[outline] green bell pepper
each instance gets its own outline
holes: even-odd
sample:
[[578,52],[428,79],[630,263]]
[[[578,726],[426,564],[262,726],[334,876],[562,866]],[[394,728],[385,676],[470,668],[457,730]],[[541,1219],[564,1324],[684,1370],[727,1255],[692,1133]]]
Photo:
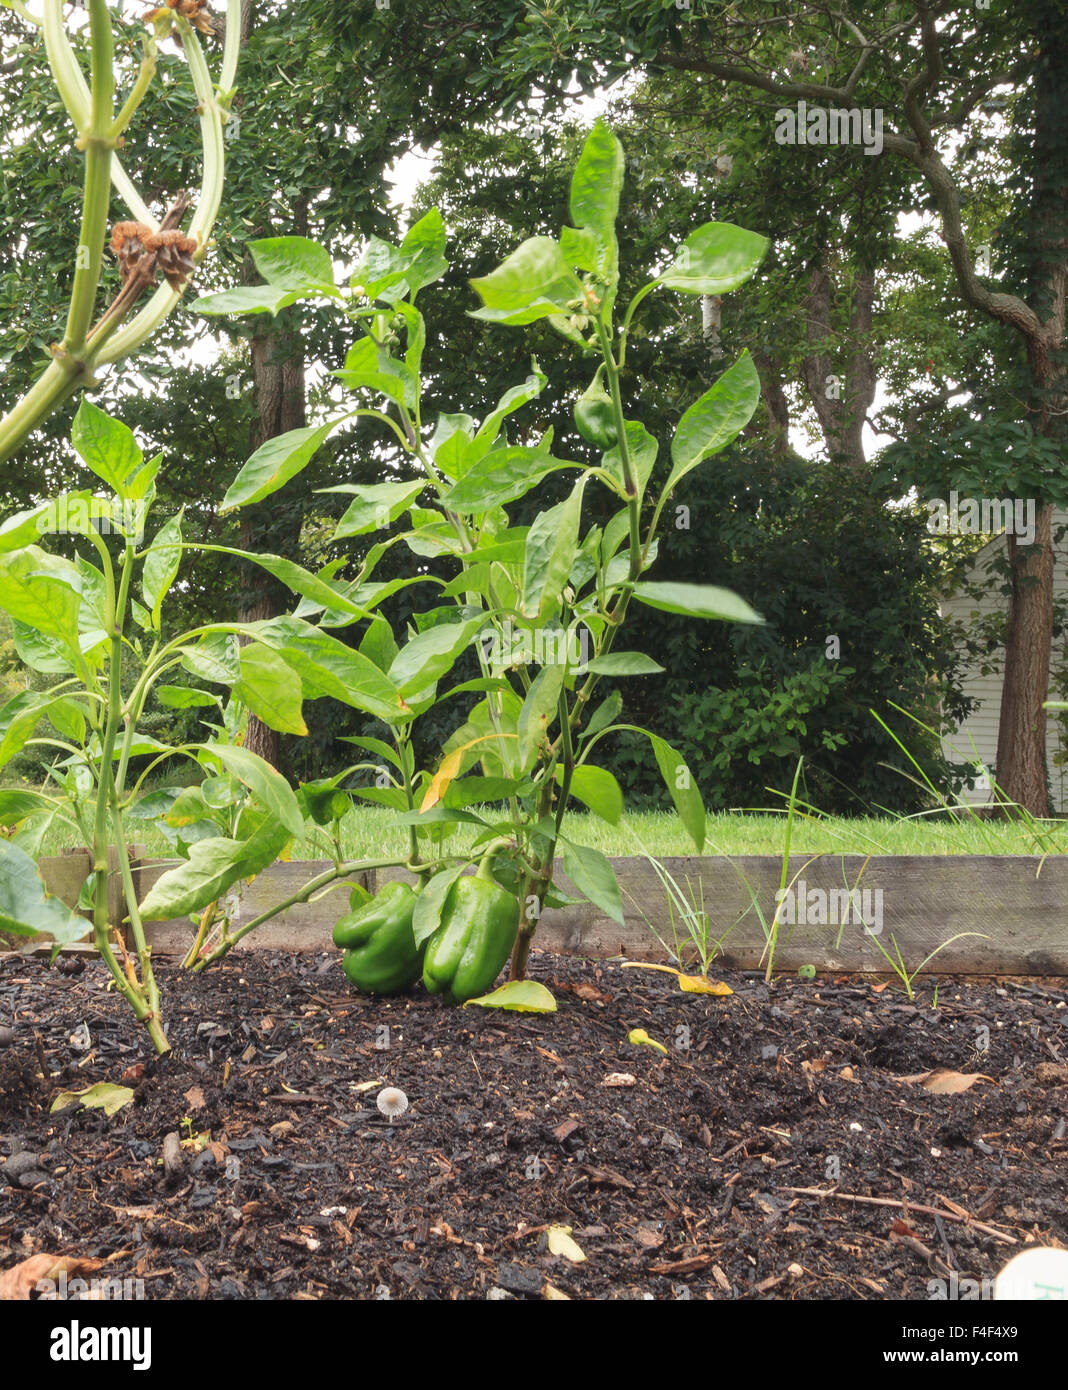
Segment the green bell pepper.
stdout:
[[399,993],[415,982],[423,969],[423,950],[416,945],[413,930],[413,916],[418,896],[409,885],[400,881],[393,881],[386,884],[375,896],[340,919],[333,931],[333,943],[344,950],[343,969],[348,979],[362,993],[385,995]]
[[598,368],[594,378],[587,390],[576,403],[573,412],[576,426],[580,434],[586,441],[606,450],[614,448],[618,441],[618,432],[614,407],[612,399],[602,386],[602,374],[604,370],[603,365]]
[[443,995],[448,1002],[456,1004],[482,995],[489,991],[512,951],[519,925],[519,905],[515,896],[496,883],[490,873],[490,854],[483,859],[476,876],[460,877],[453,886],[443,908],[440,925],[427,942],[423,968],[423,983],[430,993]]

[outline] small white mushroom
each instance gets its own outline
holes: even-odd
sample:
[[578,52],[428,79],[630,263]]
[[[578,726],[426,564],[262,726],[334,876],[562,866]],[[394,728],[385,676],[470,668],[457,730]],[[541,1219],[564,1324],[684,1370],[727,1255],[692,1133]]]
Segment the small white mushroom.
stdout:
[[377,1107],[382,1114],[388,1118],[391,1125],[395,1117],[405,1114],[409,1105],[408,1099],[403,1091],[395,1087],[388,1087],[380,1091],[377,1098]]

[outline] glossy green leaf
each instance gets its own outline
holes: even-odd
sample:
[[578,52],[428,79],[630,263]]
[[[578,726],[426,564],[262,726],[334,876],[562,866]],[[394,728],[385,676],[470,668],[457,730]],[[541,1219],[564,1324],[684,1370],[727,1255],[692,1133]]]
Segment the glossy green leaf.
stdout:
[[521,611],[526,619],[537,620],[550,616],[560,602],[560,595],[570,573],[578,544],[583,496],[588,474],[579,478],[567,499],[539,514],[530,526],[525,557]]
[[679,422],[671,446],[673,467],[665,487],[668,492],[692,469],[733,441],[751,418],[760,400],[760,380],[747,351],[735,362],[699,400],[689,407]]
[[[624,810],[624,801],[622,791],[615,777],[605,769],[584,763],[574,767],[569,793],[582,802],[592,811],[610,824],[619,824]],[[563,779],[563,769],[558,765],[556,769],[556,781],[562,785]]]
[[414,410],[418,395],[418,382],[406,363],[398,360],[379,347],[368,337],[361,339],[349,349],[343,369],[331,374],[351,389],[363,388],[388,397],[398,404]]
[[418,895],[413,918],[413,933],[417,947],[428,940],[440,926],[441,916],[454,884],[464,871],[464,864],[440,871],[432,876]]
[[328,293],[334,291],[334,272],[331,257],[327,250],[308,238],[297,236],[288,236],[255,240],[247,244],[258,272],[272,285],[287,291],[317,290]]
[[664,668],[647,655],[637,652],[613,652],[591,659],[588,664],[587,671],[601,676],[616,677],[643,676],[663,673]]
[[74,565],[35,546],[0,555],[0,607],[14,619],[76,651],[78,647],[78,623],[80,603],[80,578]]
[[156,535],[145,557],[142,575],[143,594],[153,630],[160,630],[162,604],[178,573],[182,554],[182,529],[183,509],[174,517],[168,520]]
[[189,859],[161,876],[152,887],[140,905],[141,916],[146,921],[180,918],[200,911],[223,896],[238,881],[253,877],[274,862],[290,838],[289,830],[281,823],[268,819],[247,840],[239,841],[224,837],[217,837],[196,841],[189,847]]
[[113,1116],[132,1102],[136,1093],[133,1088],[106,1082],[98,1082],[78,1091],[62,1090],[56,1096],[49,1109],[49,1113],[56,1113],[75,1104],[88,1108],[101,1108],[108,1117]]
[[658,282],[668,288],[688,293],[707,295],[720,295],[735,289],[750,278],[762,260],[770,243],[768,239],[729,223],[709,222],[698,228],[687,237],[670,265],[658,278]]
[[292,835],[300,834],[303,827],[303,818],[295,795],[288,781],[264,759],[247,748],[217,743],[204,751],[204,758],[221,762],[225,769],[251,790],[261,805]]
[[393,683],[373,662],[337,639],[296,618],[285,616],[247,625],[245,629],[251,636],[278,651],[301,678],[306,699],[315,699],[328,696],[390,722],[401,722],[411,717],[411,711]]
[[543,373],[536,369],[522,384],[509,388],[500,399],[494,410],[484,418],[475,436],[475,444],[487,450],[498,438],[502,423],[507,417],[538,396],[545,387],[547,379]]
[[525,696],[517,721],[518,745],[518,771],[525,774],[533,768],[541,745],[546,741],[549,731],[557,717],[559,698],[563,688],[565,669],[560,663],[544,667],[538,672]]
[[420,495],[426,486],[425,480],[409,480],[361,486],[347,485],[322,490],[329,493],[353,493],[355,498],[337,525],[333,539],[338,540],[367,534],[395,522]]
[[302,715],[303,688],[300,678],[278,653],[257,643],[241,647],[239,654],[240,678],[232,687],[233,696],[242,702],[267,726],[279,732],[303,736],[308,730]]
[[227,492],[220,509],[221,513],[260,501],[275,492],[304,469],[340,420],[336,419],[319,426],[299,428],[268,440],[250,457]]
[[547,236],[536,236],[525,241],[491,274],[470,281],[485,306],[473,312],[472,317],[494,322],[517,325],[527,324],[541,318],[566,312],[570,301],[581,296],[581,286],[565,259],[557,242]]
[[595,268],[609,278],[615,273],[617,257],[615,229],[624,172],[624,155],[622,145],[603,118],[598,118],[588,135],[572,178],[569,203],[571,218],[577,228],[590,228],[598,244],[599,260]]
[[33,860],[20,848],[0,837],[0,931],[22,936],[50,935],[57,946],[81,939],[91,929],[84,917],[76,915],[57,898],[47,893]]
[[124,494],[126,480],[138,471],[143,462],[143,454],[131,431],[126,425],[110,416],[83,396],[73,421],[71,431],[72,444],[88,468],[106,483],[111,490],[120,495]]
[[155,688],[156,697],[164,707],[178,709],[218,707],[219,698],[207,692],[188,687],[162,685]]
[[278,286],[264,285],[260,286],[242,286],[197,298],[191,305],[192,310],[206,316],[243,315],[265,313],[276,315],[305,296],[303,291],[285,289]]
[[437,681],[449,671],[463,652],[469,649],[487,620],[485,615],[481,615],[458,623],[443,623],[422,632],[401,648],[391,665],[388,675],[390,680],[404,697],[415,695]]
[[554,459],[539,446],[511,446],[485,454],[468,468],[443,499],[444,505],[450,510],[467,514],[480,514],[518,499],[530,491],[550,472],[579,467],[575,463]]
[[705,811],[699,789],[685,760],[664,740],[658,736],[649,734],[655,757],[666,787],[674,803],[684,827],[694,843],[698,853],[703,853],[705,840]]
[[581,893],[621,926],[625,924],[621,895],[615,872],[608,858],[598,850],[575,844],[561,838],[564,871]]
[[764,619],[742,599],[731,591],[715,586],[668,582],[643,582],[634,585],[634,598],[651,607],[664,611],[702,618],[754,624],[763,623]]

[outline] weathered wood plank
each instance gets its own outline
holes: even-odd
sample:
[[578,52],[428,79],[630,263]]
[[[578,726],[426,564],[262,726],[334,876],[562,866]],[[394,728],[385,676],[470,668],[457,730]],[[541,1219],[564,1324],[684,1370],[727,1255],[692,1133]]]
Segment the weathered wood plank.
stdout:
[[[320,951],[332,948],[331,935],[334,923],[348,910],[348,894],[355,884],[366,886],[366,875],[361,872],[323,891],[317,899],[291,908],[248,934],[235,949],[264,948],[298,951]],[[231,891],[230,900],[232,907],[231,930],[236,930],[276,904],[296,894],[310,881],[327,871],[330,865],[321,861],[277,862],[249,884],[242,884]],[[193,942],[195,931],[191,922],[183,918],[169,921],[152,921],[144,923],[147,942],[157,954],[185,954]],[[142,901],[149,889],[172,864],[167,862],[143,860],[137,866],[138,897]]]
[[[794,921],[780,926],[775,966],[792,971],[802,964],[843,971],[886,971],[889,967],[877,943],[893,954],[893,936],[910,971],[960,932],[981,933],[950,942],[926,967],[928,973],[1068,975],[1068,858],[960,856],[929,857],[792,856],[788,880],[793,886]],[[745,856],[734,859],[682,857],[662,861],[669,872],[705,904],[711,941],[721,941],[724,966],[759,968],[767,945],[754,897],[767,924],[773,920],[782,861],[772,856]],[[622,928],[590,904],[545,912],[535,943],[539,949],[598,958],[622,955],[637,959],[665,960],[669,955],[646,924],[652,921],[668,947],[673,945],[664,890],[653,868],[644,859],[613,859],[623,895],[626,923]],[[299,907],[250,934],[242,944],[292,950],[329,950],[333,925],[348,901],[336,892]],[[257,878],[241,897],[236,924],[241,925],[324,870],[318,862],[278,864]],[[160,953],[185,951],[192,936],[188,923],[151,923],[148,928],[151,945]],[[142,895],[163,869],[147,864],[140,869]],[[375,874],[373,888],[401,871]],[[566,892],[573,888],[560,869],[557,880]]]

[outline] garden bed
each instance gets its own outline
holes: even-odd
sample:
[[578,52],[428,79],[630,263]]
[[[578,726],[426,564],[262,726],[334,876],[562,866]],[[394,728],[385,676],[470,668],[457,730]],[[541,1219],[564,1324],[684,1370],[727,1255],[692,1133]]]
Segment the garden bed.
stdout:
[[[411,1298],[566,1297],[886,1300],[965,1296],[967,1279],[989,1279],[1027,1243],[1068,1245],[1068,1010],[1064,981],[940,983],[909,1002],[892,987],[844,976],[775,983],[728,972],[731,997],[680,995],[671,977],[534,953],[531,973],[554,989],[560,1010],[549,1017],[446,1008],[420,991],[394,1001],[358,997],[346,986],[338,956],[250,951],[202,977],[160,966],[174,1058],[151,1061],[144,1035],[94,959],[48,974],[41,958],[0,958],[0,1019],[15,1035],[0,1047],[0,1154],[32,1153],[37,1168],[6,1186],[0,1164],[0,1270],[42,1251],[101,1259],[109,1277],[143,1279],[146,1298]],[[48,1111],[55,1094],[128,1075],[135,1099],[109,1119],[99,1110]],[[169,1182],[160,1161],[168,1134],[211,1134]],[[916,1077],[940,1068],[986,1076],[959,1094],[934,1094]],[[546,1227],[567,1225],[587,1258],[579,1265],[544,1250]],[[391,1126],[374,1106],[382,1084],[403,1087],[411,1108]],[[667,1055],[627,1041],[635,1027],[667,1046]],[[90,1047],[71,1041],[86,1024]]]

